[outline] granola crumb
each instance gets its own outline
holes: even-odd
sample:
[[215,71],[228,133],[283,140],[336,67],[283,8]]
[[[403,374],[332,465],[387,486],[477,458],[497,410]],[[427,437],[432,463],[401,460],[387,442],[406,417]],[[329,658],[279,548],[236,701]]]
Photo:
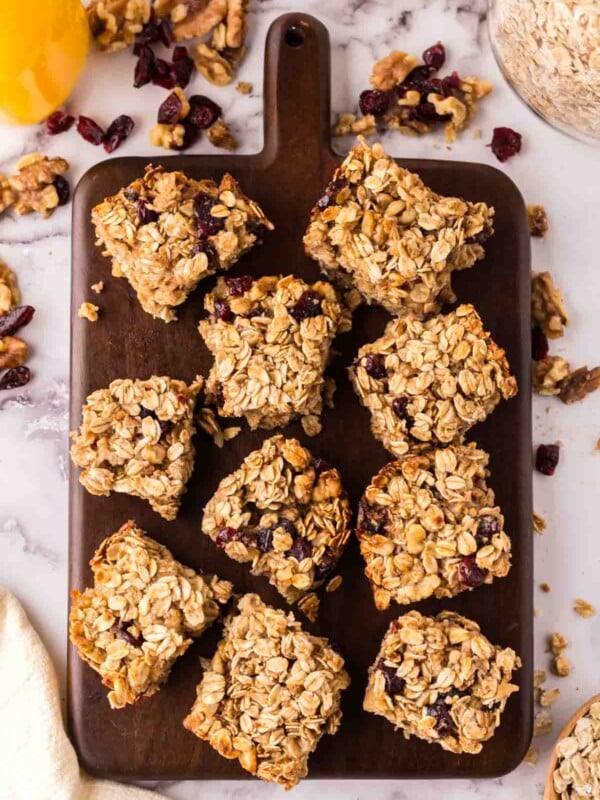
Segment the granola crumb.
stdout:
[[342,584],[344,578],[340,575],[336,575],[330,580],[326,586],[325,591],[328,593],[332,593],[338,590]]
[[231,426],[223,429],[223,437],[225,441],[230,441],[238,436],[242,429],[240,426]]
[[83,302],[80,306],[78,310],[78,317],[81,319],[86,319],[91,322],[97,322],[99,315],[99,307],[89,302]]
[[547,671],[540,669],[534,669],[534,687],[538,688],[542,686],[547,680]]
[[557,676],[562,677],[566,677],[570,675],[571,669],[571,663],[567,657],[563,656],[556,656],[553,661],[553,670]]
[[548,218],[544,206],[532,204],[527,206],[527,211],[530,236],[534,237],[543,238],[548,230]]
[[312,622],[315,622],[318,616],[318,611],[320,603],[319,597],[313,592],[312,592],[305,595],[297,604],[298,609]]
[[556,687],[551,689],[541,691],[539,697],[539,704],[544,708],[548,708],[552,706],[556,701],[560,695],[560,689]]
[[540,585],[540,588],[543,592],[548,593],[551,591],[550,585],[546,582],[542,582]]
[[574,611],[580,616],[584,618],[590,618],[596,614],[596,610],[594,606],[588,602],[581,598],[577,598],[574,603]]
[[559,632],[555,632],[550,635],[549,640],[549,649],[551,653],[555,656],[560,655],[568,646],[568,642],[565,636]]
[[534,511],[533,514],[533,528],[536,533],[541,534],[545,533],[547,529],[547,524],[545,518],[541,515]]
[[212,437],[213,441],[217,447],[222,448],[225,440],[224,433],[220,425],[214,410],[208,406],[203,406],[198,413],[198,424],[206,433]]
[[549,272],[545,271],[540,273],[532,272],[532,317],[547,337],[551,339],[556,339],[564,336],[564,328],[569,325],[569,318],[565,307],[561,291],[554,285],[553,278]]
[[246,95],[251,93],[253,89],[253,85],[251,82],[243,81],[238,81],[235,88],[238,93]]
[[534,719],[534,724],[533,737],[539,737],[547,735],[552,730],[552,720],[549,713],[544,710],[536,712]]
[[537,748],[530,747],[525,756],[523,762],[531,766],[535,766],[537,764],[539,756],[539,752]]
[[104,283],[103,281],[99,281],[98,283],[92,284],[90,288],[97,294],[99,294],[103,291],[104,287]]
[[482,138],[482,131],[481,129],[477,129],[473,131],[472,138],[474,140],[478,140]]

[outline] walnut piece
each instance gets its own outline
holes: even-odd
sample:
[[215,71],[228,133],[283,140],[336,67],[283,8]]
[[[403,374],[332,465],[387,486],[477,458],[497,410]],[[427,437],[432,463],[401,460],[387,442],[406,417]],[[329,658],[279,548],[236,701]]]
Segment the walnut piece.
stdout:
[[235,88],[238,93],[246,95],[251,93],[253,89],[253,84],[249,82],[243,81],[238,81]]
[[363,116],[359,118],[354,114],[350,113],[339,113],[336,122],[332,129],[333,136],[340,136],[352,134],[357,135],[362,134],[367,136],[376,132],[377,129],[375,117],[371,114]]
[[600,366],[589,370],[586,365],[572,372],[568,376],[561,386],[560,393],[560,398],[564,404],[570,404],[581,401],[589,394],[600,388]]
[[216,50],[205,43],[200,43],[195,47],[194,60],[197,70],[210,82],[217,86],[225,86],[231,82],[233,74],[233,68],[229,61]]
[[540,238],[544,237],[548,229],[548,220],[544,205],[539,205],[531,204],[527,206],[529,230],[531,236]]
[[65,159],[57,157],[49,158],[38,153],[31,153],[21,159],[16,166],[19,173],[9,178],[10,186],[17,196],[14,205],[14,209],[19,216],[35,211],[48,219],[60,202],[59,196],[54,183],[57,176],[61,175],[68,170],[69,164]]
[[12,336],[0,337],[0,369],[10,369],[21,365],[26,361],[28,353],[27,344],[20,338]]
[[574,610],[577,614],[583,618],[590,618],[596,614],[596,610],[594,606],[588,602],[581,598],[577,598],[574,603]]
[[210,142],[216,147],[222,148],[231,151],[235,150],[237,146],[237,140],[231,133],[227,124],[220,118],[207,129],[207,136]]
[[149,137],[150,141],[153,145],[167,149],[179,149],[183,147],[185,135],[185,128],[181,123],[173,124],[156,123],[149,131]]
[[382,91],[392,90],[396,84],[402,83],[409,74],[419,63],[419,59],[415,56],[408,54],[404,52],[395,50],[385,57],[375,63],[370,77],[370,81],[373,88]]
[[4,314],[20,303],[21,299],[21,294],[19,290],[16,277],[14,273],[2,259],[0,259],[0,315]]
[[10,185],[9,179],[4,174],[0,173],[0,215],[14,203],[16,197]]
[[532,315],[533,319],[547,336],[552,339],[561,338],[564,334],[564,329],[569,323],[569,318],[565,308],[561,291],[554,285],[552,277],[548,271],[540,273],[532,272]]
[[535,363],[533,371],[533,391],[541,395],[548,396],[559,395],[564,381],[568,378],[570,371],[569,362],[559,356],[548,356]]
[[151,0],[92,0],[86,10],[88,21],[92,35],[100,49],[107,52],[114,52],[126,48],[134,43],[136,35],[141,32],[144,25],[149,21],[151,13]]

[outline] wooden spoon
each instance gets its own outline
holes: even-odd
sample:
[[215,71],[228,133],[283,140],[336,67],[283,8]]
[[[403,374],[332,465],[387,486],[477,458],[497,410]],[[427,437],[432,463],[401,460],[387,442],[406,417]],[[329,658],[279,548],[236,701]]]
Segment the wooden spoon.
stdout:
[[578,720],[588,712],[592,704],[600,701],[600,694],[597,694],[588,700],[573,714],[564,727],[555,743],[551,756],[546,781],[544,796],[543,800],[559,800],[559,796],[555,791],[553,781],[553,773],[556,767],[557,761],[557,754],[556,749],[559,742],[564,738],[571,734]]

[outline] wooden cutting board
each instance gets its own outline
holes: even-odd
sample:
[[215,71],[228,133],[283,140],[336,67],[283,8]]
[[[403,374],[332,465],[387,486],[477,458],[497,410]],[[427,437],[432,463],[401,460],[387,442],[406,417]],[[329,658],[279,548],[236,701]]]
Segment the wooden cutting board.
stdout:
[[[400,160],[437,191],[495,205],[495,234],[486,247],[486,260],[454,277],[459,300],[474,303],[497,341],[505,348],[521,390],[516,398],[502,403],[486,422],[473,429],[469,437],[491,453],[491,480],[513,541],[514,565],[508,577],[448,601],[431,600],[417,605],[424,614],[451,608],[477,621],[491,641],[516,649],[524,663],[516,678],[521,691],[510,699],[500,729],[479,755],[453,755],[417,739],[406,741],[387,721],[361,711],[367,672],[390,620],[408,608],[376,612],[355,540],[342,560],[343,585],[336,593],[324,596],[318,623],[308,627],[331,638],[344,653],[353,683],[344,696],[342,729],[333,737],[325,735],[310,762],[311,778],[475,777],[496,776],[516,767],[529,745],[532,719],[532,480],[530,382],[530,252],[524,202],[516,187],[502,172],[484,165],[444,161]],[[318,277],[318,267],[303,254],[302,237],[312,207],[340,159],[330,146],[330,51],[327,30],[314,18],[300,14],[286,14],[273,23],[267,37],[265,60],[265,146],[259,155],[182,155],[155,159],[171,169],[181,169],[197,179],[230,171],[273,221],[277,229],[235,267],[233,274],[295,274],[314,282]],[[71,428],[79,427],[81,406],[89,392],[119,377],[146,378],[155,373],[190,380],[198,373],[207,374],[211,359],[197,331],[204,295],[215,282],[207,279],[179,310],[179,322],[166,325],[143,312],[126,280],[110,278],[110,263],[95,246],[89,211],[94,205],[143,173],[147,158],[121,158],[97,164],[80,182],[74,199],[71,380]],[[122,779],[247,778],[238,763],[223,759],[182,727],[201,676],[199,657],[212,654],[220,632],[217,625],[177,662],[167,684],[156,696],[123,710],[110,710],[100,679],[70,648],[68,682],[69,728],[82,765],[90,773]],[[107,498],[92,497],[78,484],[78,470],[70,470],[70,588],[82,588],[92,583],[88,562],[100,541],[130,518],[171,549],[181,562],[234,581],[237,591],[256,591],[271,604],[283,607],[283,601],[265,579],[251,577],[246,566],[234,563],[199,531],[202,509],[221,479],[271,433],[244,430],[220,451],[202,431],[197,436],[196,466],[177,521],[165,522],[141,500],[115,494]],[[308,440],[297,423],[284,430],[339,468],[354,504],[372,475],[390,458],[370,434],[368,413],[360,405],[346,378],[346,369],[360,345],[379,336],[388,318],[382,309],[363,307],[356,312],[352,333],[339,337],[334,346],[341,353],[330,369],[337,381],[334,410],[325,410],[323,433]],[[101,279],[107,287],[96,301],[103,311],[96,325],[77,319],[79,303],[94,297],[88,287]]]

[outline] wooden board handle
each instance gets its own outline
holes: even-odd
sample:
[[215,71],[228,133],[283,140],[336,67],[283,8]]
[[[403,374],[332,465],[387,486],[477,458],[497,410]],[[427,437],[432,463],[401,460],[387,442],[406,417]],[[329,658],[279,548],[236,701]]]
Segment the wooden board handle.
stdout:
[[328,32],[321,22],[309,15],[300,13],[291,13],[280,16],[272,23],[266,38],[264,93],[265,100],[264,127],[264,146],[263,155],[269,159],[277,160],[285,158],[300,163],[314,161],[313,151],[330,150],[330,48]]

